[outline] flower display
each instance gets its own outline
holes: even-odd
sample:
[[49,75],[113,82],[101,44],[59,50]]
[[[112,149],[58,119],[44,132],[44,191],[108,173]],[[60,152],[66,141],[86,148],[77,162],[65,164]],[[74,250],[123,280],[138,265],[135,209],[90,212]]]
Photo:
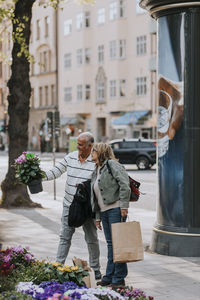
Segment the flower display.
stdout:
[[143,299],[147,299],[146,296],[146,295],[142,290],[130,287],[119,287],[121,288],[116,288],[115,291],[124,296],[126,300],[133,299],[138,299],[142,298]]
[[15,176],[20,184],[21,183],[28,185],[31,181],[38,179],[44,178],[45,176],[45,172],[41,170],[40,166],[40,161],[38,156],[32,153],[27,152],[23,152],[15,161],[13,167],[15,168],[16,174]]
[[29,248],[24,248],[20,246],[15,247],[8,248],[5,250],[0,250],[0,274],[3,275],[8,275],[12,270],[16,268],[20,265],[22,264],[25,266],[27,266],[31,264],[34,260],[34,255],[29,252],[28,249]]
[[0,300],[14,299],[19,300],[29,300],[33,299],[40,300],[78,300],[76,299],[85,300],[153,300],[153,297],[147,297],[146,295],[142,290],[130,287],[117,288],[113,289],[111,287],[91,288],[86,287],[83,281],[84,276],[89,275],[84,269],[78,266],[61,265],[60,263],[54,262],[47,262],[44,260],[38,260],[34,259],[34,255],[30,252],[28,247],[17,246],[15,247],[11,247],[4,250],[0,250]]
[[41,300],[45,300],[52,297],[55,297],[63,295],[66,291],[71,290],[73,290],[79,288],[78,285],[73,282],[65,282],[61,284],[59,282],[55,281],[49,281],[47,282],[43,282],[39,285],[32,284],[34,283],[32,282],[20,282],[17,286],[16,288],[18,292],[26,293],[27,294],[31,296],[35,299]]
[[70,297],[74,300],[77,299],[81,299],[96,300],[101,299],[118,300],[125,300],[125,298],[115,291],[111,289],[107,288],[98,288],[96,289],[92,288],[88,289],[86,288],[84,289],[75,289],[72,293],[71,291],[64,294]]

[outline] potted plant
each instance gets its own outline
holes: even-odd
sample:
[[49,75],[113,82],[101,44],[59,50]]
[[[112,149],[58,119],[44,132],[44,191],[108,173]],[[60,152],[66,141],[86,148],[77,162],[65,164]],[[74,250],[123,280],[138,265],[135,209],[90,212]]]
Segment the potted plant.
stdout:
[[32,194],[40,192],[43,190],[42,185],[42,180],[45,176],[45,172],[41,170],[39,157],[33,153],[27,152],[23,152],[15,161],[13,167],[15,168],[17,181],[20,183],[28,185],[29,189]]

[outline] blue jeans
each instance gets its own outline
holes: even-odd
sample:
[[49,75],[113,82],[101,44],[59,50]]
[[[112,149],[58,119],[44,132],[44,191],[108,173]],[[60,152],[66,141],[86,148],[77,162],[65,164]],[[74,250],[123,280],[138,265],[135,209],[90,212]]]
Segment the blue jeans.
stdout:
[[101,212],[101,219],[107,244],[108,253],[107,257],[108,261],[107,260],[106,274],[107,275],[103,276],[102,280],[112,283],[116,284],[123,280],[127,276],[128,272],[127,265],[126,263],[114,263],[113,260],[113,252],[112,241],[111,224],[121,222],[121,213],[120,208],[114,208],[103,212]]

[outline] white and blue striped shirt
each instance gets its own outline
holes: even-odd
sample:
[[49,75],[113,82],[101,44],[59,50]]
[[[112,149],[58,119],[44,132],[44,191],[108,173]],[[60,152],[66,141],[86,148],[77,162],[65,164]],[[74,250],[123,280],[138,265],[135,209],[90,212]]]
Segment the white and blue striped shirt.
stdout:
[[53,168],[48,171],[45,172],[47,177],[42,180],[51,180],[55,179],[59,177],[64,173],[67,172],[67,177],[65,187],[64,205],[68,206],[69,207],[73,199],[73,197],[76,191],[77,185],[78,184],[92,178],[91,177],[92,173],[95,167],[95,163],[91,159],[91,155],[89,155],[87,159],[82,163],[80,161],[78,155],[78,151],[74,151],[65,156],[64,159],[57,163]]

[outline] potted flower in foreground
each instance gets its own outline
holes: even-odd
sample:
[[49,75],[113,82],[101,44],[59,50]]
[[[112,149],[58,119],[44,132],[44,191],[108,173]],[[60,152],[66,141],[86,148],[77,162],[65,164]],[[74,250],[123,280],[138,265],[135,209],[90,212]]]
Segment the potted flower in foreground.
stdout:
[[15,160],[13,167],[15,168],[16,174],[15,178],[16,177],[19,183],[25,184],[29,186],[29,189],[32,194],[40,192],[43,190],[42,185],[42,180],[45,176],[45,172],[41,170],[40,165],[40,161],[38,156],[32,153],[24,152]]

